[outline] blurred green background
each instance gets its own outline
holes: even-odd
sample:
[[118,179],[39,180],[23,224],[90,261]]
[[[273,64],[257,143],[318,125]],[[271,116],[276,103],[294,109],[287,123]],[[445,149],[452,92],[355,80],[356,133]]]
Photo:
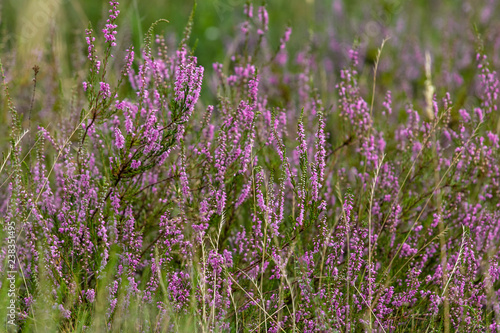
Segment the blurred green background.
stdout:
[[[265,4],[268,10],[270,23],[268,41],[272,49],[276,48],[287,26],[293,27],[292,37],[287,47],[292,57],[309,46],[326,51],[315,54],[328,54],[337,71],[344,65],[347,52],[356,40],[360,40],[365,48],[363,74],[371,73],[375,57],[383,39],[389,35],[393,36],[385,47],[383,61],[389,62],[395,68],[406,66],[414,60],[401,59],[401,53],[406,47],[405,54],[412,55],[411,47],[418,45],[418,51],[433,50],[434,70],[440,70],[440,56],[445,54],[449,62],[461,57],[449,42],[457,39],[456,32],[460,32],[459,38],[474,40],[474,30],[487,36],[500,27],[494,18],[499,6],[490,0],[297,0],[251,1],[255,13],[258,6]],[[65,98],[67,102],[86,76],[86,57],[85,30],[90,24],[94,27],[96,36],[102,40],[101,30],[105,23],[109,8],[108,0],[0,0],[0,55],[19,111],[28,110],[32,93],[33,65],[41,66],[39,77],[43,82],[36,94],[50,98]],[[122,0],[120,6],[116,54],[118,59],[123,59],[123,51],[133,44],[138,51],[145,33],[152,23],[159,19],[167,19],[170,23],[160,23],[154,32],[165,35],[170,45],[175,45],[180,39],[194,5],[195,0]],[[209,73],[213,62],[223,62],[228,50],[244,19],[243,9],[248,0],[198,0],[190,45],[196,45],[195,54]],[[36,98],[40,109],[60,104],[64,106],[64,101],[47,102]],[[0,117],[0,132],[7,126],[7,108],[3,108]],[[394,81],[389,73],[385,81]],[[486,13],[483,8],[489,8]]]
[[[334,27],[335,38],[347,37],[352,41],[358,36],[364,34],[373,35],[382,34],[376,26],[395,26],[399,19],[403,18],[405,27],[414,26],[412,30],[419,34],[416,38],[425,37],[438,40],[441,36],[439,28],[430,23],[436,18],[446,13],[450,14],[462,8],[466,2],[451,0],[432,1],[428,0],[375,0],[371,1],[359,0],[348,1],[338,0],[274,0],[265,2],[271,18],[269,34],[271,44],[277,44],[287,25],[293,26],[292,51],[308,40],[312,31],[317,34],[330,33]],[[89,22],[96,28],[102,29],[109,6],[107,1],[90,0],[0,0],[1,17],[0,26],[0,51],[15,47],[18,59],[27,67],[31,68],[33,59],[37,54],[50,48],[60,56],[60,64],[65,70],[70,65],[71,49],[83,41],[84,31]],[[198,0],[193,29],[192,41],[198,40],[198,56],[202,65],[209,67],[212,62],[221,60],[224,56],[226,44],[223,37],[228,38],[237,33],[238,24],[242,22],[244,4],[248,0]],[[153,22],[159,19],[166,19],[170,21],[169,26],[161,25],[161,29],[175,36],[180,36],[186,24],[194,4],[194,0],[124,0],[120,2],[121,13],[118,21],[120,36],[137,47],[141,42],[143,34]],[[260,1],[252,1],[255,8],[264,3]],[[385,36],[380,35],[378,41]]]
[[[78,38],[83,41],[84,30],[90,22],[96,29],[102,29],[109,8],[108,1],[62,0],[1,0],[0,40],[2,49],[17,47],[18,58],[26,61],[34,50],[46,50],[51,47],[62,53],[61,58],[69,57],[71,52],[67,52],[74,46]],[[245,0],[202,0],[197,2],[197,6],[193,29],[192,42],[198,40],[198,50],[197,55],[204,66],[222,58],[225,52],[225,44],[222,37],[237,33],[238,25],[242,20]],[[150,0],[146,1],[134,0],[124,0],[119,2],[121,12],[118,21],[120,37],[132,42],[136,47],[140,45],[144,34],[152,23],[159,19],[167,19],[171,23],[159,25],[158,33],[165,31],[175,36],[181,36],[194,4],[194,0]],[[323,12],[316,10],[319,5],[326,6],[327,1],[301,0],[275,0],[267,4],[272,27],[269,32],[271,41],[277,42],[288,24],[294,26],[294,35],[307,37],[309,29],[315,30],[317,21],[314,13]],[[262,2],[256,2],[253,7],[258,7]],[[62,66],[68,66],[68,64],[63,61]]]

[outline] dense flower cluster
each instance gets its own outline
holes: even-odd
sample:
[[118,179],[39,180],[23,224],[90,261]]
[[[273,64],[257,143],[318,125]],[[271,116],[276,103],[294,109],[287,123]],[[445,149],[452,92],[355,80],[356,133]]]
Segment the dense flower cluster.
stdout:
[[[205,70],[184,39],[178,48],[167,47],[168,41],[149,30],[142,50],[128,48],[121,63],[113,55],[117,39],[118,2],[112,1],[104,30],[104,50],[100,50],[92,29],[85,31],[88,74],[75,98],[81,100],[82,111],[54,129],[42,121],[33,147],[23,146],[23,123],[8,94],[11,123],[9,155],[0,168],[1,225],[16,224],[17,259],[15,270],[23,271],[17,323],[29,330],[36,315],[45,318],[44,305],[49,304],[60,326],[87,331],[119,331],[133,327],[139,331],[182,331],[191,327],[197,331],[338,332],[396,332],[421,331],[500,332],[500,152],[498,103],[500,86],[495,58],[461,40],[456,43],[470,55],[431,78],[430,56],[423,57],[417,44],[394,43],[393,52],[400,55],[404,69],[383,60],[385,50],[377,50],[373,83],[362,76],[369,59],[366,43],[344,48],[334,35],[323,54],[314,39],[295,54],[286,50],[293,30],[286,27],[276,49],[269,45],[269,15],[265,7],[244,6],[245,19],[228,64],[214,63],[210,72]],[[457,82],[466,69],[473,73],[470,85]],[[452,62],[453,55],[436,52],[443,63]],[[393,73],[395,82],[376,82],[387,73]],[[8,253],[7,243],[1,243],[0,258],[4,261]],[[461,34],[461,27],[450,27],[450,34]],[[109,74],[121,64],[120,76]],[[344,10],[335,0],[335,13]],[[2,277],[9,269],[1,266]]]

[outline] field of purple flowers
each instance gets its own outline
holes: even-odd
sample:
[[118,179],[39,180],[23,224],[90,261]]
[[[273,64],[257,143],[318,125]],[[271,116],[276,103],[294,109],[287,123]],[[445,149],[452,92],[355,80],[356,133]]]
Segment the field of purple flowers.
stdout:
[[[400,12],[401,20],[385,25],[371,21],[368,31],[373,38],[343,34],[332,26],[321,32],[311,31],[309,40],[294,40],[294,27],[272,25],[265,5],[247,3],[241,6],[242,21],[226,38],[225,58],[209,67],[199,64],[197,42],[191,38],[192,27],[203,12],[186,18],[185,34],[172,37],[165,20],[156,21],[145,34],[143,44],[121,48],[120,4],[111,0],[106,23],[81,32],[82,47],[71,50],[75,63],[86,72],[64,98],[54,65],[32,64],[32,79],[25,90],[13,85],[15,51],[0,48],[2,130],[0,169],[0,259],[0,312],[3,332],[417,332],[500,332],[500,121],[499,112],[500,26],[494,15],[500,15],[500,5],[494,1],[479,1],[477,6],[464,5],[433,23],[443,32],[439,43],[420,43],[408,12]],[[347,22],[341,1],[333,1],[332,11],[339,22]],[[281,37],[276,44],[269,37],[271,26]]]

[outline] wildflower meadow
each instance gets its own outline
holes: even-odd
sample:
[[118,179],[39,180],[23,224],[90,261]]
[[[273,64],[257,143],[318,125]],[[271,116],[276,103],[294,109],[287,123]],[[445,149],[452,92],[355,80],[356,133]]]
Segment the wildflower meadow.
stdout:
[[[0,4],[0,252],[0,332],[450,332],[500,332],[500,82],[500,1],[491,0],[400,1],[396,0],[352,1],[331,0],[283,1],[204,0],[167,2],[171,11],[163,12],[162,2],[106,1],[25,0],[25,7],[6,0]],[[102,19],[79,19],[69,14],[94,10]],[[153,24],[140,19],[147,12]],[[20,18],[30,12],[31,22]]]

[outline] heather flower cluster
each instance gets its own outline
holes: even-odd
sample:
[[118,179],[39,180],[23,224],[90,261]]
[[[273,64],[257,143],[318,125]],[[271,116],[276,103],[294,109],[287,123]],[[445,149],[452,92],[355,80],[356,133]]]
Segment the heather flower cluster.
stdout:
[[[171,332],[500,332],[500,201],[499,76],[500,34],[463,37],[463,26],[449,24],[446,37],[461,59],[447,49],[431,50],[401,37],[409,27],[403,24],[381,29],[393,39],[378,38],[375,49],[365,39],[353,43],[330,26],[328,34],[315,33],[299,50],[288,49],[294,37],[292,27],[283,27],[275,44],[271,38],[272,16],[265,6],[244,5],[241,24],[225,58],[205,68],[190,43],[191,20],[179,45],[169,36],[155,35],[159,21],[148,30],[142,47],[132,46],[120,53],[119,3],[111,0],[102,38],[89,27],[84,36],[87,76],[80,81],[71,102],[71,115],[64,119],[56,118],[57,109],[45,111],[59,121],[56,126],[43,118],[28,129],[15,94],[9,93],[10,68],[2,65],[2,101],[9,113],[9,147],[0,164],[0,222],[3,227],[15,222],[18,259],[12,267],[0,266],[2,292],[7,287],[7,271],[23,272],[17,278],[16,324],[21,331],[44,328],[83,332],[128,331]],[[8,244],[1,240],[0,257],[6,263]],[[334,0],[333,12],[340,17],[345,9]],[[496,42],[490,49],[477,41]],[[437,62],[442,63],[442,71],[434,71]],[[489,2],[483,10],[493,11]]]

